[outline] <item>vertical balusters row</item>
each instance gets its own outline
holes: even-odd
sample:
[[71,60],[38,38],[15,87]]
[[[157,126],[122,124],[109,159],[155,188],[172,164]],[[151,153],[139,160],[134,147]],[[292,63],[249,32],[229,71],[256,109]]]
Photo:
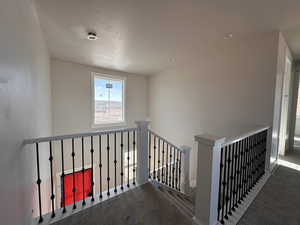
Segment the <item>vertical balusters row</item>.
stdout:
[[[66,176],[70,174],[71,187],[70,187],[73,209],[77,209],[77,186],[79,182],[82,187],[82,193],[80,193],[83,207],[86,203],[86,199],[89,195],[94,202],[95,184],[94,157],[95,149],[94,142],[96,137],[92,135],[87,137],[85,136],[68,138],[69,142],[67,144],[66,139],[58,139],[60,154],[60,166],[61,172],[60,176],[61,188],[61,197],[60,208],[62,209],[62,213],[66,213],[66,206],[70,203],[68,199],[66,199],[66,194],[69,190],[66,184]],[[127,187],[130,187],[130,182],[136,186],[136,137],[137,139],[136,130],[128,130],[118,132],[103,134],[106,135],[106,145],[107,155],[106,162],[103,162],[103,154],[102,149],[103,145],[102,138],[102,134],[98,134],[99,145],[98,143],[99,151],[99,190],[99,199],[103,198],[103,174],[103,163],[106,163],[107,167],[107,195],[110,196],[110,163],[114,162],[114,192],[117,192],[118,186],[121,182],[121,189],[123,189],[124,179],[124,146],[123,133],[127,132],[127,159]],[[38,202],[39,222],[43,221],[42,191],[43,191],[41,184],[42,183],[40,170],[40,156],[39,143],[35,141],[37,181],[36,179],[37,187]],[[49,197],[51,201],[51,217],[55,217],[55,199],[54,174],[53,165],[54,161],[53,146],[53,141],[48,141],[49,147],[49,155],[50,185],[50,193]],[[155,168],[156,178],[162,181],[165,175],[164,160],[161,162],[161,158],[165,153],[165,143],[163,143],[163,150],[161,147],[161,139],[154,137],[155,142],[159,142],[158,146],[159,150],[154,154],[158,154],[157,168]],[[89,145],[90,143],[90,165],[91,173],[90,192],[87,196],[86,181],[86,164],[85,157],[86,139],[90,137]],[[76,148],[77,138],[81,141],[81,167],[80,171],[81,175],[81,180],[77,180],[76,172]],[[70,151],[71,173],[66,175],[65,158],[66,150]],[[117,161],[118,155],[118,133],[120,133],[120,149],[121,153],[120,158],[121,162],[119,167]],[[110,154],[113,154],[114,161],[110,162]],[[151,177],[151,164],[150,162],[149,167],[149,174]],[[114,135],[111,140],[113,144],[110,144],[110,134]],[[110,151],[112,145],[114,148],[114,152]],[[120,178],[116,173],[120,170]],[[151,146],[151,141],[149,138],[149,146]],[[70,142],[70,146],[67,150],[67,146]]]
[[218,205],[218,219],[223,225],[228,217],[243,200],[264,174],[265,170],[266,143],[267,139],[267,130],[227,145],[221,148],[219,188]]
[[170,144],[166,141],[150,131],[149,131],[148,135],[149,155],[149,178],[157,181],[167,185],[177,190],[180,190],[181,175],[182,157],[181,150]]

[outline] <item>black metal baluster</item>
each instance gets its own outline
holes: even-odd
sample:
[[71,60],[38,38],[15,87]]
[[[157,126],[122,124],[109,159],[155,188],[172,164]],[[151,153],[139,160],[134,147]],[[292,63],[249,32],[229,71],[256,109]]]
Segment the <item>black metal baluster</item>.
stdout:
[[153,161],[154,165],[153,164],[154,167],[153,178],[155,181],[156,177],[156,165],[155,167],[156,161],[156,137],[157,136],[153,135],[154,141],[154,145],[153,149],[154,149],[153,155],[154,157]]
[[235,211],[236,206],[237,202],[237,188],[238,190],[237,184],[238,186],[237,181],[237,176],[238,178],[237,169],[237,165],[238,163],[237,158],[238,144],[237,142],[233,144],[234,152],[234,159],[233,157],[234,163],[234,179],[233,190],[234,190],[233,192],[234,196],[233,200],[232,211]]
[[224,168],[223,163],[223,148],[221,148],[221,152],[220,167],[219,185],[218,201],[218,221],[220,221],[221,211],[222,207],[221,206],[221,198],[222,182],[222,176],[223,166]]
[[99,197],[101,200],[103,196],[102,193],[102,166],[103,168],[102,161],[102,139],[101,135],[98,136],[99,142],[99,165],[100,175],[99,173],[100,179],[99,187],[100,189],[100,193]]
[[65,178],[64,169],[64,149],[63,140],[61,140],[61,152],[62,162],[61,167],[62,171],[62,175],[61,175],[63,183],[62,187],[62,191],[63,195],[62,199],[63,213],[67,212],[66,211],[65,200],[65,187],[64,176]]
[[254,139],[252,138],[249,139],[251,140],[250,143],[251,141],[249,152],[249,167],[248,182],[248,190],[249,192],[252,188],[252,176],[253,178],[252,173],[252,154],[254,146],[253,143]]
[[261,158],[261,166],[260,179],[265,173],[265,154],[266,150],[264,142],[266,136],[265,134],[265,130],[263,133],[262,131],[261,138],[262,151]]
[[180,150],[176,149],[176,164],[175,179],[175,189],[178,190],[178,167],[179,165],[178,166],[179,160],[179,153],[178,155],[179,151]]
[[172,159],[173,157],[172,166],[172,188],[174,188],[175,182],[175,148],[173,145],[173,152]]
[[171,145],[169,146],[170,148],[169,154],[170,152],[169,159],[169,185],[171,188],[172,184],[172,146]]
[[149,154],[149,163],[148,161],[149,166],[148,164],[149,170],[149,177],[151,180],[151,134],[152,133],[148,132],[148,137],[149,135],[148,139],[149,149],[148,148]]
[[259,152],[259,160],[258,175],[258,181],[261,177],[261,171],[262,165],[262,161],[263,147],[261,146],[259,146],[260,151]]
[[252,156],[252,151],[254,147],[255,147],[253,143],[254,140],[251,136],[250,138],[251,142],[250,147],[248,154],[248,179],[247,183],[248,189],[248,194],[252,188],[251,186],[252,172],[252,160],[251,162]]
[[242,157],[243,145],[243,141],[239,141],[238,152],[239,152],[238,155],[239,153],[238,159],[239,163],[238,161],[238,169],[239,167],[238,172],[239,170],[238,175],[238,204],[241,204],[241,195],[242,189],[241,191],[242,185]]
[[72,159],[72,163],[73,175],[72,180],[73,178],[73,186],[72,190],[73,194],[73,209],[76,209],[76,204],[75,191],[76,193],[75,184],[75,158],[74,158],[75,156],[74,147],[75,149],[74,144],[74,138],[72,138],[72,155],[71,153]]
[[266,154],[266,148],[267,142],[268,130],[266,130],[263,135],[263,143],[262,143],[264,151],[263,149],[263,176],[265,173],[265,168]]
[[231,145],[230,160],[231,164],[230,179],[230,192],[229,209],[229,215],[232,215],[232,211],[231,213],[233,207],[234,191],[233,187],[234,185],[234,147],[235,147],[234,143],[232,144]]
[[83,198],[82,205],[84,206],[86,204],[85,199],[85,193],[84,182],[85,184],[84,176],[85,172],[84,163],[84,138],[83,136],[81,140],[82,142],[82,187],[83,185],[82,192]]
[[163,141],[162,148],[162,183],[166,183],[165,182],[164,174],[165,172],[164,169],[165,171],[164,167],[165,169],[164,160],[165,146],[165,141]]
[[169,172],[169,167],[168,160],[169,156],[168,158],[169,154],[169,146],[167,143],[166,161],[166,167],[165,182],[167,186],[169,182],[168,183],[169,180],[169,176],[168,178]]
[[125,189],[124,188],[123,185],[124,181],[124,177],[123,162],[123,146],[124,148],[123,139],[123,132],[121,132],[121,146],[120,144],[121,150],[121,175],[120,173],[121,177],[121,190]]
[[117,158],[116,153],[117,155],[116,150],[117,146],[116,141],[116,131],[114,134],[114,183],[115,185],[114,192],[117,193],[117,161],[116,156]]
[[226,195],[226,178],[227,162],[227,146],[225,146],[225,152],[223,164],[224,166],[222,182],[223,187],[222,188],[222,209],[221,224],[224,224],[225,215],[225,211],[226,197],[225,199]]
[[253,147],[254,149],[253,142],[254,141],[253,137],[250,137],[251,143],[250,148],[248,154],[248,178],[247,183],[248,195],[251,189],[251,179],[252,175],[251,166],[251,154]]
[[[259,166],[258,177],[258,181],[261,177],[261,175],[262,169],[261,171],[262,165],[262,159],[263,149],[262,145],[258,145],[259,151]],[[261,134],[257,134],[258,137],[256,138],[260,139],[261,138]]]
[[39,145],[37,141],[36,144],[36,152],[37,168],[37,177],[38,193],[39,209],[39,222],[40,224],[43,220],[42,213],[42,208],[41,191],[41,181],[42,183],[40,176],[40,170],[39,153]]
[[130,172],[129,174],[130,170],[130,134],[128,130],[127,135],[127,185],[128,189],[130,186],[130,182],[129,184],[130,176],[129,178]]
[[182,170],[181,172],[182,162],[182,153],[180,150],[179,155],[179,187],[178,189],[180,192],[181,188],[181,174]]
[[244,188],[244,196],[245,198],[248,193],[247,185],[248,179],[248,156],[249,150],[251,146],[251,140],[249,136],[247,139],[247,146],[245,154],[245,173]]
[[254,157],[253,155],[254,160],[253,158],[254,163],[253,168],[253,182],[252,180],[253,184],[253,188],[255,186],[256,182],[256,170],[257,166],[256,168],[257,164],[257,153],[260,147],[258,145],[256,148],[255,146],[253,150],[254,152]]
[[247,181],[248,189],[248,194],[249,192],[252,188],[252,152],[254,147],[255,149],[255,145],[253,144],[254,140],[254,138],[252,137],[250,137],[250,141],[251,139],[250,143],[252,144],[250,144],[249,155],[248,162],[249,166],[248,164],[249,169],[248,176],[248,183]]
[[92,201],[96,200],[94,198],[94,178],[93,161],[94,160],[93,157],[94,150],[93,141],[93,136],[91,136],[91,147],[90,151],[91,155],[91,178],[92,176],[91,185],[91,190],[92,196],[91,201]]
[[242,173],[241,186],[242,184],[241,193],[241,201],[243,201],[244,195],[244,186],[245,170],[245,151],[247,147],[247,141],[248,140],[244,139],[242,141],[242,154],[241,152],[242,157],[241,162],[242,166],[241,164]]
[[255,153],[255,161],[254,176],[254,187],[257,182],[257,173],[258,159],[258,155],[260,148],[260,146],[256,146],[254,147]]
[[49,143],[50,155],[49,159],[50,163],[50,167],[51,183],[51,196],[50,196],[52,208],[52,212],[51,216],[52,218],[55,217],[54,200],[55,199],[54,190],[53,173],[53,156],[52,147],[52,143],[50,140]]
[[110,180],[109,165],[110,165],[109,162],[109,155],[110,149],[109,138],[109,134],[107,134],[107,194],[109,197],[110,193],[110,185],[109,187]]
[[133,132],[133,185],[136,185],[136,135],[135,131],[136,133],[135,129]]
[[226,202],[225,209],[226,207],[225,213],[225,217],[223,218],[228,219],[228,215],[230,210],[229,208],[229,204],[230,196],[229,198],[230,191],[229,193],[230,183],[230,167],[231,163],[230,158],[231,147],[229,144],[228,149],[228,153],[226,158],[227,164],[227,168],[226,181],[227,179],[226,184],[227,184],[226,187]]
[[245,192],[246,176],[246,153],[248,146],[248,138],[247,138],[243,141],[245,141],[244,145],[243,154],[243,164],[242,162],[243,168],[243,175],[242,192],[243,194],[242,193],[242,198],[243,200],[245,196]]
[[161,168],[160,165],[160,138],[158,138],[158,168],[157,177],[159,183],[160,181]]

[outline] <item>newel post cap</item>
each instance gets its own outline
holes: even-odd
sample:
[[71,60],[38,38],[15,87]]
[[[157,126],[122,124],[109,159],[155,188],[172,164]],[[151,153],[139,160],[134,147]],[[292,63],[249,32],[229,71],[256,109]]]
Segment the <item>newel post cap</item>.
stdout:
[[138,125],[136,126],[142,126],[140,127],[146,126],[147,127],[150,123],[150,121],[146,120],[139,120],[141,121],[136,121],[134,122]]
[[192,148],[189,146],[184,145],[180,147],[182,148],[181,149],[184,154],[191,152]]
[[196,135],[195,137],[195,141],[196,141],[200,144],[210,146],[218,146],[223,144],[224,143],[225,143],[226,138],[208,134],[203,134],[201,135]]

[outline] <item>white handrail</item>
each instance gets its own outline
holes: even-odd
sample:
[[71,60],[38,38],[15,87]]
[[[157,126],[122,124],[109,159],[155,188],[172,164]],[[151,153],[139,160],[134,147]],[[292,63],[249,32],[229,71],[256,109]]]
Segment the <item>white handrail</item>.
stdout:
[[152,134],[160,139],[169,145],[173,147],[179,151],[182,152],[184,151],[180,148],[171,143],[164,138],[159,135],[151,130],[149,129],[148,129],[151,134],[152,132]]
[[264,126],[254,129],[250,130],[250,131],[243,134],[230,139],[225,141],[226,142],[222,144],[222,147],[235,143],[246,138],[254,135],[261,132],[269,129],[271,127],[269,126]]
[[121,128],[123,129],[119,129],[107,130],[99,131],[83,133],[71,134],[67,135],[55,136],[44,137],[31,139],[28,139],[23,142],[26,146],[26,144],[30,144],[46,142],[60,140],[76,138],[87,137],[101,135],[109,134],[114,133],[124,132],[137,130],[137,128]]

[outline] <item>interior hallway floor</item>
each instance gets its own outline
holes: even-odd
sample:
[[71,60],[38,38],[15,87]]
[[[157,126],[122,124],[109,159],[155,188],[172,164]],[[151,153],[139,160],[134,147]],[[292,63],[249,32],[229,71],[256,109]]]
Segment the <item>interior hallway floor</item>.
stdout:
[[86,210],[83,210],[71,216],[54,223],[56,225],[128,225],[192,225],[193,223],[192,219],[185,215],[174,205],[168,200],[167,200],[165,195],[150,183],[148,183],[135,188],[120,195],[114,197],[100,204],[98,204]]
[[[300,171],[293,169],[280,165],[271,176],[261,191],[249,207],[248,209],[239,222],[238,225],[300,225]],[[300,156],[298,159],[290,156],[280,159],[283,160],[286,158],[291,161],[295,164],[300,162]]]

